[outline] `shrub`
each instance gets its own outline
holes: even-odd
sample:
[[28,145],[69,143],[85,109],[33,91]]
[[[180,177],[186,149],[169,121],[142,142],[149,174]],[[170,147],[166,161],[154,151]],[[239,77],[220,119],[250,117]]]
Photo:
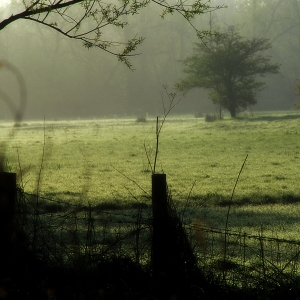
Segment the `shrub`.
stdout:
[[205,117],[205,121],[208,122],[212,122],[216,120],[217,118],[218,117],[214,114],[206,114]]
[[146,118],[147,117],[137,117],[136,122],[140,123],[141,122],[142,123],[147,121]]

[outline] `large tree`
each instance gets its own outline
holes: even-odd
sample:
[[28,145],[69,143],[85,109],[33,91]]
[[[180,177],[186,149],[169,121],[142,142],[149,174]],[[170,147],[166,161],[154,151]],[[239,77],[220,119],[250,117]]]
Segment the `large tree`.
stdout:
[[[156,0],[112,0],[108,1],[96,0],[20,0],[13,5],[17,12],[7,18],[0,21],[0,31],[10,24],[18,20],[26,20],[35,22],[54,30],[69,38],[82,41],[87,48],[96,47],[115,55],[130,67],[128,58],[137,47],[143,41],[144,37],[139,37],[135,34],[127,40],[119,41],[108,32],[103,30],[108,26],[123,28],[128,24],[128,16],[133,16],[139,13],[141,9],[147,7],[150,3],[154,3],[162,8],[161,15],[163,17],[167,14],[179,13],[184,18],[191,23],[193,18],[197,15],[219,8],[210,6],[210,1],[194,0],[188,3],[180,1]],[[201,39],[208,32],[196,30],[197,34]]]
[[236,27],[230,26],[227,30],[212,37],[205,43],[196,43],[194,50],[194,54],[183,61],[185,66],[183,72],[188,75],[176,85],[179,89],[186,92],[194,88],[204,88],[209,90],[209,96],[215,104],[219,105],[230,112],[231,117],[236,117],[237,113],[244,109],[257,103],[256,94],[264,87],[265,83],[258,80],[258,76],[263,76],[267,73],[278,73],[279,69],[279,65],[270,62],[270,57],[263,52],[272,47],[266,38],[256,38],[249,40],[240,36]]

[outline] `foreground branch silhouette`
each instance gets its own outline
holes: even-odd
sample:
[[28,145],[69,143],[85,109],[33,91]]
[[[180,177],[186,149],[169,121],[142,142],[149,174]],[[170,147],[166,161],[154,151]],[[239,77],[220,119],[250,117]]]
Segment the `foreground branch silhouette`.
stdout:
[[[179,13],[182,17],[188,21],[195,30],[197,35],[201,38],[209,34],[207,31],[199,31],[193,26],[192,21],[196,16],[222,7],[218,6],[213,7],[209,5],[210,1],[195,0],[191,5],[181,1],[178,1],[173,4],[165,0],[160,1],[152,0],[124,0],[116,2],[112,1],[106,2],[99,0],[33,0],[29,1],[23,0],[23,5],[20,3],[20,12],[12,15],[4,20],[0,21],[0,31],[12,23],[19,20],[26,20],[34,22],[52,29],[69,38],[81,41],[85,47],[89,48],[96,47],[118,57],[118,59],[131,68],[132,66],[128,59],[129,56],[138,55],[134,52],[143,41],[145,37],[134,36],[126,42],[116,41],[112,39],[108,40],[103,37],[105,27],[111,26],[123,29],[129,22],[123,18],[126,16],[133,16],[137,14],[151,3],[162,7],[161,17],[163,18],[168,14]],[[115,49],[120,47],[120,50]]]

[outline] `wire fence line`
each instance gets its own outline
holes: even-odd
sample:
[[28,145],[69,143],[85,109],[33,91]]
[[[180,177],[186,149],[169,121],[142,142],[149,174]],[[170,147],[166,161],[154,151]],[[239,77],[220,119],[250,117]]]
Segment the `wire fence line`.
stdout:
[[96,209],[91,206],[86,206],[70,204],[62,201],[38,197],[25,193],[21,193],[19,197],[16,213],[16,218],[18,223],[26,233],[28,245],[45,260],[62,265],[66,265],[70,263],[85,263],[85,260],[94,258],[94,264],[103,255],[116,253],[130,255],[137,261],[148,259],[149,253],[147,253],[150,245],[150,220],[147,216],[147,213],[142,213],[142,209],[137,209],[131,213],[120,213],[107,210]]
[[[151,258],[151,244],[152,222],[151,211],[142,206],[135,209],[117,211],[89,205],[85,206],[58,200],[39,197],[21,192],[18,197],[16,213],[16,220],[26,233],[28,245],[43,259],[51,263],[67,266],[72,263],[79,267],[85,265],[95,266],[104,255],[124,255],[129,256],[138,263],[150,264]],[[203,271],[208,274],[213,274],[226,283],[247,288],[253,288],[268,282],[277,285],[284,281],[292,281],[299,277],[300,267],[300,241],[281,239],[259,235],[253,235],[243,232],[207,227],[196,223],[191,224],[183,224],[200,266]]]
[[281,239],[259,235],[253,235],[242,232],[205,227],[194,225],[191,229],[195,232],[196,240],[200,239],[200,243],[195,243],[195,252],[197,255],[199,263],[207,273],[212,272],[225,282],[247,288],[255,288],[260,285],[264,285],[266,282],[278,285],[288,281],[292,282],[299,278],[300,264],[300,241]]

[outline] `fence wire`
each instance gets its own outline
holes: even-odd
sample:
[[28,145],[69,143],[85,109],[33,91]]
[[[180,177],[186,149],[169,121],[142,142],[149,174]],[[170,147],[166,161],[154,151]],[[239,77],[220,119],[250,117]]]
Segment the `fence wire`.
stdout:
[[[19,192],[16,218],[18,223],[26,234],[28,247],[34,251],[40,258],[49,263],[64,266],[96,266],[98,261],[107,255],[125,255],[142,264],[150,264],[151,258],[151,211],[142,207],[135,209],[118,211],[101,209],[96,207],[76,205],[62,201],[53,200]],[[184,224],[185,230],[192,246],[200,267],[207,274],[211,274],[228,284],[246,288],[252,288],[269,284],[278,285],[288,281],[294,281],[299,277],[300,255],[300,241],[294,241],[267,237],[260,235],[250,235],[246,233],[207,227],[195,224]]]
[[52,264],[66,265],[73,264],[88,264],[92,267],[96,266],[98,260],[102,258],[106,255],[125,255],[129,256],[137,262],[149,261],[150,235],[150,220],[147,215],[141,208],[135,210],[122,213],[113,211],[96,209],[91,206],[84,206],[71,204],[61,201],[47,199],[27,194],[22,194],[19,198],[16,217],[18,223],[26,234],[28,246],[42,259],[47,261]]
[[199,263],[205,272],[212,273],[227,283],[247,288],[256,288],[261,285],[262,286],[267,283],[276,286],[280,285],[284,282],[294,282],[299,275],[299,268],[300,242],[296,241],[267,237],[260,235],[251,235],[244,232],[234,232],[234,231],[191,225],[189,230],[194,237],[194,242],[195,252],[197,255]]

